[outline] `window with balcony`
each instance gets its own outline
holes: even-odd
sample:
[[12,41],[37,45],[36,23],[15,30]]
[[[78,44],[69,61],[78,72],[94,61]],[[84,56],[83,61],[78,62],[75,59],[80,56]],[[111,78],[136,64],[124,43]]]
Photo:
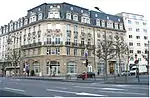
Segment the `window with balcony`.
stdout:
[[70,47],[66,47],[66,51],[67,55],[70,55]]
[[55,40],[55,44],[60,44],[60,37],[56,37]]
[[70,38],[67,38],[66,45],[70,45]]
[[82,49],[81,52],[81,56],[84,56],[84,49]]
[[51,36],[49,35],[47,35],[47,44],[51,44],[52,42]]
[[51,54],[51,47],[47,47],[47,55]]
[[58,47],[56,47],[56,54],[59,55],[60,55],[60,48]]
[[74,56],[77,56],[77,48],[74,48]]

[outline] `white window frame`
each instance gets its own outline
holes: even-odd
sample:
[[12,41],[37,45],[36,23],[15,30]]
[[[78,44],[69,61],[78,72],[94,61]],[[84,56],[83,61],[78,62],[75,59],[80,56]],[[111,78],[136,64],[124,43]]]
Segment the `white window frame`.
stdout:
[[66,19],[70,19],[71,21],[71,13],[67,12],[66,15]]

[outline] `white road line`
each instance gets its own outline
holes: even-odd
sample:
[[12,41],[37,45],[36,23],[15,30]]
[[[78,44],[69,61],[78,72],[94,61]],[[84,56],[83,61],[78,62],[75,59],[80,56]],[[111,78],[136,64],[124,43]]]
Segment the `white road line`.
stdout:
[[4,87],[5,90],[10,90],[14,91],[25,92],[25,90],[18,89],[12,88]]
[[63,89],[68,89],[66,88],[60,87],[56,87],[54,88]]
[[64,97],[58,96],[54,96],[54,98],[66,98]]
[[87,88],[94,89],[98,89],[111,90],[125,90],[123,89],[111,88],[102,88],[90,87],[84,87],[78,86],[74,86],[72,87],[83,88]]
[[113,91],[105,91],[99,90],[99,92],[101,92],[112,93],[125,94],[138,95],[146,95],[146,93],[137,93],[125,92]]
[[72,94],[81,95],[94,96],[106,96],[104,95],[95,94],[82,92],[81,93],[68,91],[57,90],[53,89],[46,89],[46,91],[59,92],[63,93],[67,93]]

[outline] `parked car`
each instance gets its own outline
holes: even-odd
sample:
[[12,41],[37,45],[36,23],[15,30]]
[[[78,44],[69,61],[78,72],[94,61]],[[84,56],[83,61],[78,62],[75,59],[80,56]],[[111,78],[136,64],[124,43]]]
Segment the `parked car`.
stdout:
[[121,76],[126,76],[128,74],[129,77],[131,75],[130,71],[122,71],[121,74]]
[[[95,78],[95,73],[91,72],[87,72],[87,78]],[[86,72],[82,73],[78,75],[77,74],[77,78],[82,78],[84,81],[85,77],[85,73]]]

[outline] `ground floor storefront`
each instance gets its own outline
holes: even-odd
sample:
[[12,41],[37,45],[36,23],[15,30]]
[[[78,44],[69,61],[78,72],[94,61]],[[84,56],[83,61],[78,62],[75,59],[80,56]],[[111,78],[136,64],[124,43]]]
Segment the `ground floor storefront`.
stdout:
[[55,56],[44,56],[34,57],[26,58],[22,59],[21,63],[20,68],[22,74],[24,73],[26,64],[28,65],[30,71],[28,72],[31,72],[31,70],[34,70],[35,75],[40,76],[62,76],[68,74],[77,74],[85,72],[94,72],[94,59],[89,57],[88,60],[89,62],[87,68],[85,65],[85,59],[80,57],[62,56],[61,55],[57,56],[53,55]]

